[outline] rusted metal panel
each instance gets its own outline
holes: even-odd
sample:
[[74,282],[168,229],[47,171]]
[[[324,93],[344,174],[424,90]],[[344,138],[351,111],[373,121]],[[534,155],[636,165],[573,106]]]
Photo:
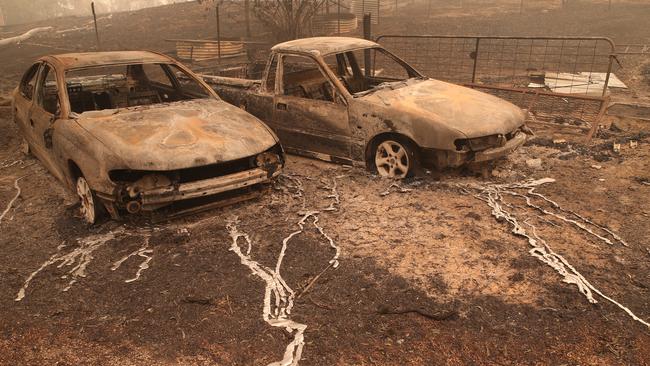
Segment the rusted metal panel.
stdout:
[[315,34],[327,36],[328,35],[352,33],[358,29],[358,19],[355,14],[347,13],[340,13],[342,14],[333,13],[329,14],[320,14],[315,16],[312,22],[312,29]]
[[245,50],[244,43],[240,41],[231,41],[221,40],[223,41],[204,40],[172,39],[167,41],[175,42],[176,46],[176,56],[182,60],[191,60],[196,62],[213,59],[240,56],[245,54]]
[[374,47],[379,45],[374,42],[358,38],[340,37],[312,37],[314,38],[299,39],[278,44],[270,49],[274,52],[279,53],[283,52],[288,53],[305,53],[320,56],[325,56],[337,53],[359,49]]
[[[142,196],[143,210],[150,206],[154,206],[165,203],[207,196],[239,189],[268,181],[269,177],[267,171],[260,168],[206,180],[173,186],[169,185],[165,187],[142,192]],[[272,176],[277,176],[280,171],[276,171]]]
[[48,59],[66,69],[72,69],[89,67],[101,65],[110,65],[146,63],[166,63],[172,60],[168,57],[157,53],[146,51],[116,51],[112,52],[71,53],[47,56],[43,59]]
[[[400,136],[413,143],[423,151],[432,151],[439,167],[454,166],[471,161],[476,157],[471,150],[458,152],[457,141],[499,135],[507,147],[487,153],[484,158],[502,156],[520,146],[521,135],[514,133],[522,127],[525,117],[521,109],[502,99],[453,84],[424,78],[416,71],[408,68],[410,77],[396,85],[379,86],[370,93],[352,93],[324,60],[324,55],[342,54],[351,51],[380,48],[378,44],[366,40],[338,37],[319,37],[288,42],[274,47],[272,52],[280,58],[279,66],[271,79],[267,74],[263,80],[273,80],[275,87],[274,91],[264,90],[262,80],[250,81],[212,78],[210,83],[224,99],[235,105],[241,106],[268,123],[277,132],[288,151],[331,161],[368,161],[376,139],[385,136]],[[296,97],[293,90],[286,96],[283,89],[284,77],[283,59],[297,55],[311,58],[319,66],[308,70],[315,74],[302,75],[306,80],[299,79],[304,94],[311,84],[309,80],[320,70],[325,78],[315,83],[319,88],[329,84],[337,98],[330,96],[322,100]],[[398,57],[391,55],[395,62],[402,62]]]
[[[33,111],[35,104],[17,89],[14,93],[19,127],[37,156],[54,175],[74,190],[76,179],[82,175],[114,219],[119,216],[118,209],[125,209],[132,213],[147,209],[156,209],[174,201],[213,195],[269,181],[278,174],[284,164],[283,152],[274,133],[263,123],[249,114],[222,101],[208,85],[185,67],[166,56],[144,51],[130,51],[59,55],[42,57],[36,65],[43,70],[46,64],[56,73],[59,107],[56,117],[53,112]],[[91,109],[73,112],[69,98],[70,88],[66,80],[66,71],[92,68],[96,66],[140,65],[149,63],[175,66],[175,72],[186,73],[184,82],[193,81],[198,89],[205,89],[197,94],[175,86],[181,84],[170,67],[166,73],[173,87],[158,83],[156,87],[168,98],[164,104],[160,96],[157,101],[134,107],[112,103],[100,107],[96,102]],[[81,84],[79,91],[102,96],[102,88],[115,89],[111,77],[105,78],[103,84],[93,83],[93,78],[73,79]],[[37,120],[44,130],[33,136],[27,131],[35,130],[26,126],[28,115]],[[151,194],[172,191],[172,196],[160,194],[152,204]],[[35,89],[41,90],[45,82],[39,81]],[[150,202],[143,203],[146,194]],[[168,95],[177,95],[174,100]]]

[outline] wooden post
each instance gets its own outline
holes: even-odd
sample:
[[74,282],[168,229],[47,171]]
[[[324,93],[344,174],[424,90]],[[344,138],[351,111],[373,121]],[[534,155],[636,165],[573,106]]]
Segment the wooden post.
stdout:
[[338,0],[337,3],[338,4],[337,9],[338,28],[338,34],[340,37],[341,33],[341,1],[343,0]]
[[220,23],[220,18],[219,5],[217,2],[216,7],[216,13],[217,31],[217,35],[218,55],[218,62],[220,65],[221,61],[221,42]]
[[249,38],[251,37],[250,20],[250,0],[245,0],[244,3],[245,18],[246,32],[246,37]]
[[[368,40],[372,40],[371,19],[371,14],[367,13],[369,14],[364,14],[363,19],[363,28],[364,38]],[[371,76],[370,72],[370,68],[371,58],[370,50],[366,49],[364,52],[364,61],[365,77],[370,77]]]
[[91,2],[91,6],[94,22],[95,31],[97,47],[98,50],[101,50],[101,45],[98,30],[97,18],[96,15],[95,6],[94,2]]

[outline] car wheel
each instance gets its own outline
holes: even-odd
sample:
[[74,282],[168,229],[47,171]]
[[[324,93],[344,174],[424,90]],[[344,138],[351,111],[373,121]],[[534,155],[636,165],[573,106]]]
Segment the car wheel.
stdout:
[[379,176],[396,179],[402,179],[414,175],[418,165],[418,158],[414,149],[411,144],[393,139],[386,139],[377,144],[374,156],[374,167]]
[[76,186],[77,194],[80,200],[80,212],[84,221],[91,225],[96,223],[101,216],[102,211],[100,206],[101,204],[87,182],[85,178],[82,176],[77,179]]

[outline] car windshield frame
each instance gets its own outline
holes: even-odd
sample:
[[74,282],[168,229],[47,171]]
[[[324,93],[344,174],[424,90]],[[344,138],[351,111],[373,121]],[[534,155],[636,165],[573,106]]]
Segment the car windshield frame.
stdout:
[[[427,78],[407,62],[386,49],[378,45],[368,47],[355,48],[322,56],[324,64],[328,69],[342,84],[350,96],[354,98],[362,97],[387,87],[397,87],[401,84],[406,85],[409,80],[418,79],[419,81]],[[395,66],[401,68],[400,71],[403,71],[409,76],[405,78],[398,78],[375,75],[373,74],[377,65],[377,53],[380,53]],[[361,76],[364,80],[364,85],[363,90],[354,90],[357,88],[344,80],[347,77],[357,78],[357,82]],[[371,53],[369,56],[371,68],[369,73],[366,70],[366,52]],[[327,62],[325,59],[333,60],[336,57],[336,65],[331,62]],[[374,83],[370,83],[371,79]]]
[[[114,63],[110,63],[79,67],[72,67],[66,68],[62,74],[63,87],[62,93],[67,102],[68,116],[75,118],[82,114],[90,112],[102,113],[103,112],[146,107],[150,107],[185,101],[206,99],[221,100],[217,94],[199,77],[195,75],[192,71],[180,64],[175,62],[134,62],[130,62]],[[161,68],[165,73],[176,92],[185,96],[191,96],[183,99],[167,101],[163,100],[155,101],[147,104],[123,105],[112,106],[109,108],[101,108],[85,110],[81,112],[75,112],[71,98],[71,86],[75,84],[75,79],[84,78],[95,81],[110,81],[111,77],[121,77],[124,82],[128,77],[126,70],[132,67],[138,68],[139,67],[144,68],[146,66],[156,66]],[[115,68],[124,68],[125,72],[112,75],[109,73],[98,72],[94,75],[69,77],[71,74],[88,72],[91,70],[109,70]],[[199,90],[202,95],[193,95],[182,87],[181,80],[188,80],[195,86],[201,87]]]

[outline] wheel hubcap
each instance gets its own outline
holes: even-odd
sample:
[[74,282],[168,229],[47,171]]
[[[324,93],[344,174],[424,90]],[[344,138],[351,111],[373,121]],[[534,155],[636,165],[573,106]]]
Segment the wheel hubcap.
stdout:
[[397,179],[405,178],[409,171],[410,167],[410,161],[406,149],[398,142],[387,140],[380,144],[377,149],[375,159],[375,165],[379,174],[384,177],[396,178]]
[[81,205],[81,213],[84,219],[88,223],[93,224],[95,221],[95,206],[91,190],[85,178],[82,177],[77,180],[77,193],[79,197]]

